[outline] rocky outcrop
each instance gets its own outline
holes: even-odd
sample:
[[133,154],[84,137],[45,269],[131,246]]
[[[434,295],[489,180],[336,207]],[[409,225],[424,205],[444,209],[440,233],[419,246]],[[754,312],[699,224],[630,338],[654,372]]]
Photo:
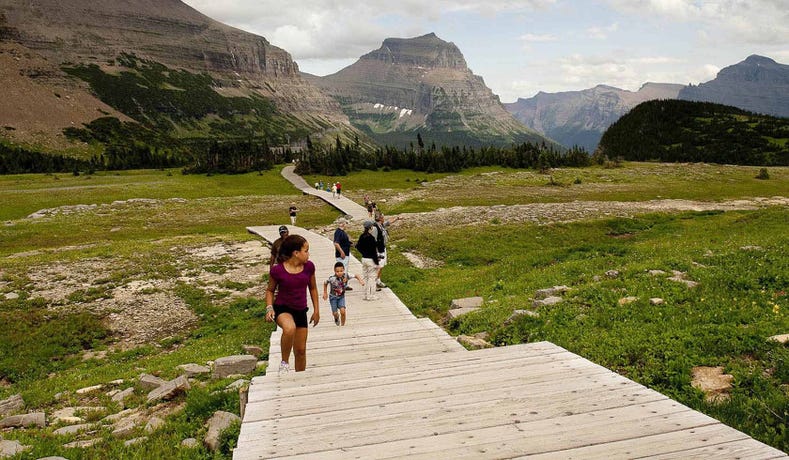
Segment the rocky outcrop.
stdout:
[[493,143],[505,143],[528,140],[541,141],[543,137],[523,126],[506,111],[498,98],[485,84],[482,78],[472,73],[460,51],[454,43],[444,41],[433,33],[409,39],[387,38],[380,48],[364,55],[355,63],[334,74],[324,77],[309,77],[311,81],[339,100],[353,124],[374,132],[382,142],[396,138],[395,133],[414,133],[409,141],[416,141],[416,130],[427,138],[457,139],[466,138],[465,144],[483,140]]
[[781,64],[769,58],[756,55],[752,55],[740,63],[726,67],[719,72],[715,79],[697,86],[691,85],[682,89],[679,94],[679,99],[694,101],[712,102],[736,107],[753,112],[782,117],[789,117],[789,65]]
[[505,103],[504,107],[525,125],[557,141],[566,147],[581,146],[591,153],[596,147],[603,133],[612,124],[631,109],[642,102],[654,99],[675,99],[684,85],[661,83],[646,83],[636,92],[629,91],[605,85],[600,85],[586,90],[552,93],[540,92],[532,98],[519,98],[515,103]]

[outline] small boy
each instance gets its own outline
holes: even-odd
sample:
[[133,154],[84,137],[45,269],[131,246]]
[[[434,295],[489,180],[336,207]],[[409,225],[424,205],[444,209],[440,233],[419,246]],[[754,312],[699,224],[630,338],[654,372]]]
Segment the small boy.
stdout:
[[[347,285],[350,280],[350,275],[346,274],[343,262],[336,262],[334,266],[334,275],[330,276],[323,284],[323,300],[329,299],[336,326],[345,325],[346,321],[346,314],[345,293]],[[353,276],[363,285],[365,284],[359,274]],[[331,286],[330,294],[328,291],[329,286]]]

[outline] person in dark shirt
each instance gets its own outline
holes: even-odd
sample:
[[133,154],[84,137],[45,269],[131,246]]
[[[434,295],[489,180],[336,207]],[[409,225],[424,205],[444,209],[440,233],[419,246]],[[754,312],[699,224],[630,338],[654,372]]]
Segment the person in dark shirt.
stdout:
[[356,249],[360,252],[362,265],[365,290],[364,300],[379,300],[375,293],[375,283],[378,270],[379,258],[376,240],[370,232],[374,222],[368,220],[364,222],[364,231],[360,237],[356,245]]
[[280,237],[273,242],[271,248],[271,254],[270,258],[269,265],[272,266],[276,264],[280,245],[285,238],[290,235],[287,226],[281,225],[278,230]]
[[[344,265],[344,269],[347,274],[348,270],[348,267],[350,259],[350,251],[352,244],[350,239],[345,229],[347,222],[343,217],[338,222],[338,227],[335,231],[333,237],[333,241],[335,249],[335,254],[336,262],[340,262]],[[353,290],[350,286],[346,286],[346,290]]]

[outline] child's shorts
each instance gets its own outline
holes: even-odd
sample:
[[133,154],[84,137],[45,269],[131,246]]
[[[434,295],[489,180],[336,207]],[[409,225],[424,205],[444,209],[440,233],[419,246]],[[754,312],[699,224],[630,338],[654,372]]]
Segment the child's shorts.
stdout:
[[329,300],[332,312],[335,313],[337,312],[339,308],[346,308],[345,301],[345,296],[339,297],[331,297],[330,295]]

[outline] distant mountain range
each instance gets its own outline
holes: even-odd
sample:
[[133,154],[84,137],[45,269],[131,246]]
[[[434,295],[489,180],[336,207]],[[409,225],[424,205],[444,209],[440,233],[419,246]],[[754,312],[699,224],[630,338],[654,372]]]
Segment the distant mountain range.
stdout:
[[455,44],[443,40],[432,33],[411,39],[387,38],[380,48],[364,55],[358,61],[334,74],[323,77],[305,76],[308,80],[328,93],[338,101],[354,126],[362,130],[382,144],[404,146],[415,141],[418,133],[428,142],[452,145],[479,145],[520,143],[525,141],[538,142],[552,142],[517,121],[507,112],[497,96],[485,84],[483,79],[470,71],[462,54]]
[[513,103],[504,103],[505,107],[519,120],[528,126],[566,146],[579,145],[591,152],[595,150],[602,135],[609,126],[634,107],[647,100],[664,99],[678,99],[719,103],[758,113],[784,117],[789,117],[789,66],[777,63],[769,58],[754,55],[739,63],[720,70],[715,80],[695,86],[660,83],[646,83],[637,92],[601,85],[586,90],[554,93],[539,93],[532,98],[520,99]]

